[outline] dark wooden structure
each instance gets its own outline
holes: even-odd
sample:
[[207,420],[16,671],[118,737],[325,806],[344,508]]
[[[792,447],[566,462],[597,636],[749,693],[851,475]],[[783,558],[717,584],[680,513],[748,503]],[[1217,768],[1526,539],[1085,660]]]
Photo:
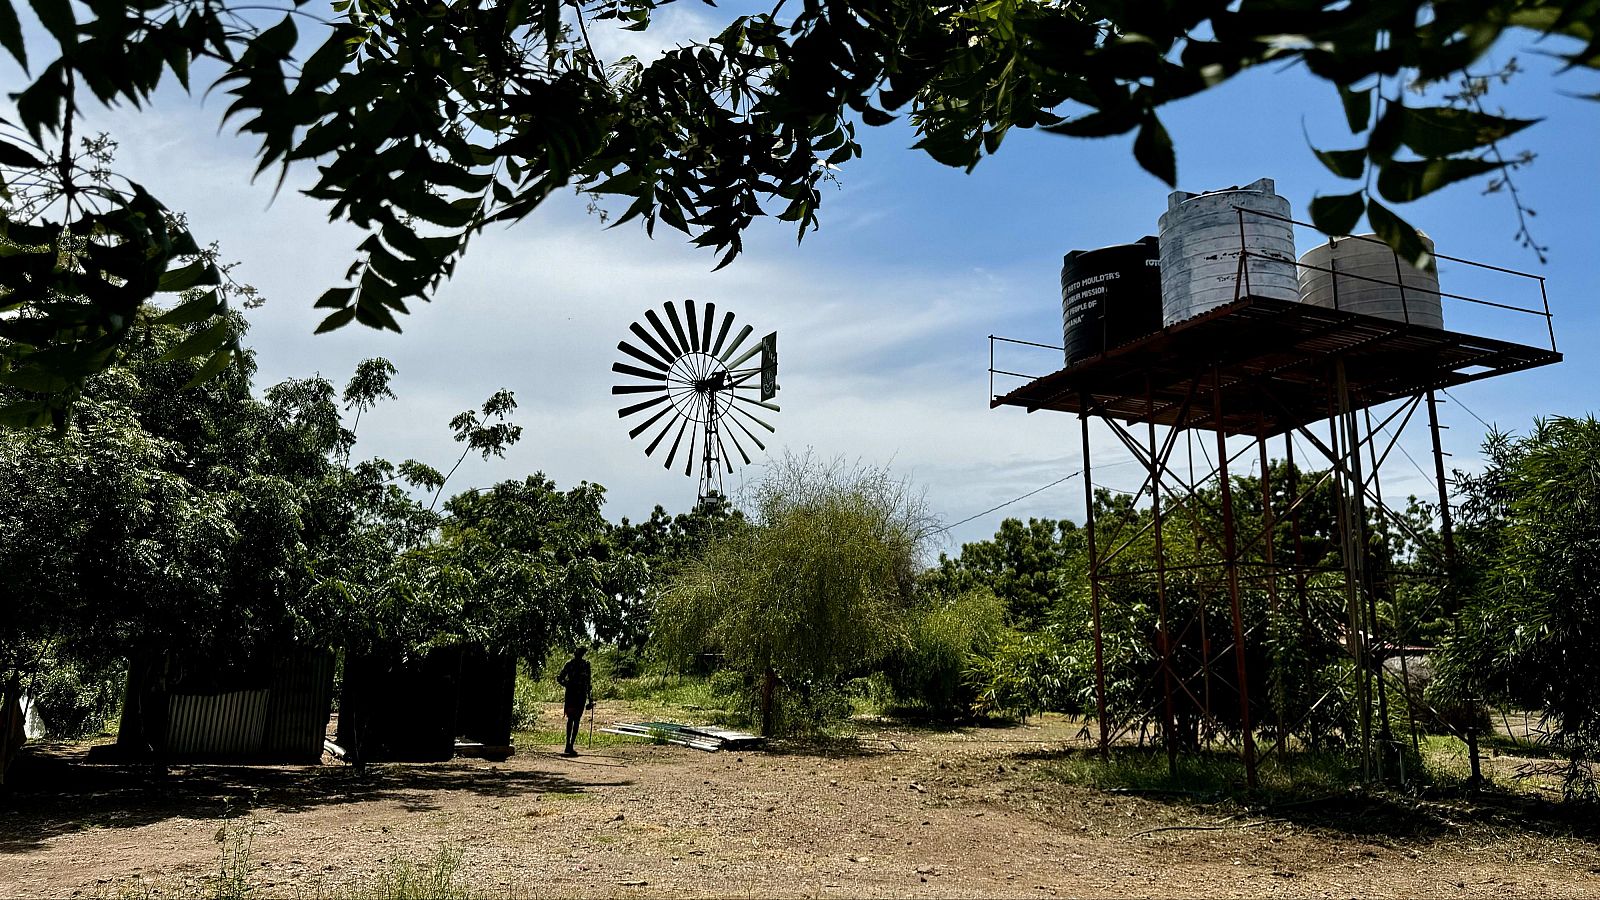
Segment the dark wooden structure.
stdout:
[[515,657],[476,645],[460,644],[435,648],[415,659],[352,653],[346,655],[337,740],[350,761],[443,761],[457,754],[459,746],[481,756],[504,759],[512,754],[512,705],[516,672]]

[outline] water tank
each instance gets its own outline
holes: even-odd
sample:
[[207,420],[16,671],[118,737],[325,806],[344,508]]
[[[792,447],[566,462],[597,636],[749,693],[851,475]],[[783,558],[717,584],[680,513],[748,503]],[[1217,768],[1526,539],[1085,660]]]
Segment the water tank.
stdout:
[[[1440,329],[1444,328],[1438,272],[1422,270],[1401,259],[1374,234],[1333,239],[1305,253],[1300,259],[1299,278],[1303,302]],[[1433,242],[1423,235],[1423,243],[1431,255]]]
[[1076,250],[1065,254],[1061,275],[1065,362],[1067,366],[1158,330],[1161,326],[1161,301],[1158,238],[1148,235],[1135,243],[1110,246],[1092,250]]
[[[1246,186],[1198,194],[1179,191],[1169,195],[1169,210],[1160,217],[1160,260],[1163,326],[1173,324],[1234,300],[1238,296],[1250,295],[1296,301],[1299,297],[1292,229],[1289,202],[1276,194],[1273,180],[1264,178]],[[1240,273],[1241,245],[1248,250],[1247,278]],[[1266,213],[1279,218],[1252,215],[1250,211]],[[1241,217],[1237,207],[1244,207],[1241,242]]]

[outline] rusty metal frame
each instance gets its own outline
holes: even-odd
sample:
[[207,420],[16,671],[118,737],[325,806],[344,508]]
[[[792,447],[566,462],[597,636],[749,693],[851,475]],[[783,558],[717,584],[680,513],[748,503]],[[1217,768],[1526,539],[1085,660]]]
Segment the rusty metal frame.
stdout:
[[[1544,278],[1454,257],[1438,258],[1538,280],[1541,308],[1528,308],[1441,292],[1442,297],[1545,318],[1550,341],[1543,348],[1416,325],[1403,301],[1404,322],[1251,295],[1242,210],[1240,264],[1234,301],[1046,376],[1029,376],[995,367],[996,341],[1057,350],[1046,344],[990,337],[990,404],[1076,413],[1080,421],[1099,753],[1136,729],[1143,737],[1157,716],[1172,771],[1180,753],[1176,707],[1180,697],[1198,711],[1197,736],[1208,745],[1222,729],[1215,715],[1213,690],[1232,691],[1239,703],[1238,749],[1251,787],[1262,763],[1288,764],[1290,740],[1338,687],[1322,695],[1297,723],[1274,716],[1270,745],[1258,748],[1249,695],[1248,649],[1253,639],[1242,612],[1245,588],[1264,589],[1270,620],[1281,622],[1284,596],[1291,598],[1302,634],[1314,626],[1313,597],[1323,591],[1342,598],[1342,625],[1360,723],[1351,743],[1359,748],[1363,776],[1380,780],[1390,774],[1390,759],[1404,763],[1389,725],[1386,655],[1411,637],[1395,591],[1396,578],[1448,578],[1456,557],[1435,390],[1559,362]],[[1442,536],[1440,556],[1405,572],[1376,565],[1369,528],[1393,529],[1423,547],[1408,521],[1384,502],[1381,472],[1422,408],[1426,408]],[[1125,579],[1150,580],[1156,605],[1156,675],[1126,710],[1114,708],[1107,697],[1104,623],[1109,586]],[[1104,523],[1096,516],[1092,421],[1100,421],[1145,472],[1132,504],[1148,503],[1149,518],[1125,537],[1131,516]],[[1306,557],[1300,514],[1305,504],[1330,481],[1335,495],[1339,564],[1332,567]],[[1230,468],[1253,449],[1261,474],[1262,519],[1258,533],[1240,535]],[[1154,542],[1154,568],[1118,570],[1112,566],[1124,550],[1148,536]],[[1175,565],[1168,525],[1181,515],[1200,561]],[[1275,495],[1268,442],[1281,434],[1288,477],[1280,503]],[[1303,479],[1296,462],[1297,437],[1329,466],[1316,479]],[[1226,600],[1230,634],[1218,642],[1208,626],[1211,602]],[[1172,578],[1180,573],[1193,578],[1192,610],[1173,607]],[[1196,470],[1193,447],[1202,433],[1213,432],[1217,459]],[[994,376],[1030,379],[1002,396],[994,392]],[[1390,600],[1396,619],[1387,632],[1379,614],[1380,594]],[[1233,672],[1219,672],[1213,664],[1232,652]],[[1287,547],[1276,541],[1279,523],[1289,526]],[[1411,684],[1404,652],[1400,653],[1402,684]],[[1180,443],[1188,447],[1186,463],[1176,459]],[[1416,749],[1414,718],[1407,729]]]

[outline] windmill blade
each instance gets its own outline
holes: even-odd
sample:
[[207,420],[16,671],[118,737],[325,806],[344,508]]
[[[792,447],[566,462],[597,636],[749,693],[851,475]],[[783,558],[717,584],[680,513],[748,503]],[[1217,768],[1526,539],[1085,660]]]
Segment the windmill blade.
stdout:
[[620,385],[611,387],[611,393],[615,395],[620,394],[631,394],[668,391],[668,387],[664,384],[651,384],[649,385]]
[[[680,417],[675,417],[668,420],[666,425],[647,447],[645,451],[646,455],[650,456],[663,439],[671,430],[674,424],[678,423]],[[640,431],[671,410],[664,410],[663,412],[652,418],[651,422],[648,422],[635,431]]]
[[734,398],[742,402],[748,403],[756,406],[776,412],[780,412],[781,408],[776,404],[767,401],[763,401],[734,393]]
[[700,346],[703,350],[711,346],[711,332],[713,327],[715,315],[715,302],[706,302],[703,318],[703,331],[700,341]]
[[[735,360],[725,364],[731,369],[737,368],[752,357],[761,352],[762,348],[762,344],[758,342]],[[746,330],[750,330],[748,325]],[[730,348],[730,355],[732,351]]]
[[670,397],[664,394],[662,395],[618,410],[619,418],[625,418],[630,415],[669,401]]
[[625,341],[618,343],[617,348],[623,352],[646,364],[665,372],[670,370],[670,364],[635,347]]
[[690,299],[685,301],[687,321],[687,331],[691,348],[696,351],[700,351],[703,345],[700,340],[699,331],[695,310],[695,302]]
[[642,341],[662,359],[670,362],[677,355],[670,352],[647,331],[636,322],[630,323],[629,330]]
[[702,436],[698,429],[690,433],[690,443],[686,457],[684,473],[686,477],[693,475],[693,469],[696,459],[696,454],[695,450],[697,439]]
[[[730,431],[726,433],[728,439],[739,453],[745,465],[751,464],[751,458],[737,440],[737,435]],[[719,437],[723,432],[719,430]]]
[[732,421],[760,450],[765,450],[765,444],[739,420],[731,417],[728,421]]
[[771,433],[775,433],[775,428],[771,425],[748,412],[741,407],[734,406],[729,409],[746,417],[760,425]]
[[690,420],[686,418],[684,418],[665,463],[664,468],[672,468],[674,459]]
[[621,363],[614,363],[611,370],[621,374],[625,374],[657,381],[666,381],[668,375],[664,372],[651,371]]
[[665,326],[654,310],[650,310],[645,313],[647,319],[670,351],[670,358],[675,359],[682,355],[685,351],[679,349],[679,345],[675,343]]
[[725,316],[714,346],[711,351],[711,355],[720,357],[721,350],[734,320],[734,314],[729,311]]
[[685,333],[675,305],[669,301],[665,307],[674,332],[678,340],[679,346],[683,347],[686,353],[693,349]]
[[[670,405],[629,431],[630,439],[635,439],[655,423],[670,413],[675,411]],[[659,436],[646,448],[646,455],[650,454],[660,440]],[[670,429],[672,422],[668,422],[667,428]]]
[[719,358],[726,364],[727,358],[733,354],[744,340],[753,330],[752,326],[746,324],[738,333],[731,344],[727,348]]

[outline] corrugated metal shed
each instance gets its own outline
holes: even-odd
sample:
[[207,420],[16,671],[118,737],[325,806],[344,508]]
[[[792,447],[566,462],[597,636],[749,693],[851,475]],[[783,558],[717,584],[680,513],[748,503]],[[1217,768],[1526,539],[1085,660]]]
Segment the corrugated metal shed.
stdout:
[[180,653],[156,654],[132,661],[117,748],[124,755],[161,757],[171,761],[276,762],[313,763],[320,759],[331,706],[334,658],[328,649],[295,647],[252,662],[219,663],[186,658]]

